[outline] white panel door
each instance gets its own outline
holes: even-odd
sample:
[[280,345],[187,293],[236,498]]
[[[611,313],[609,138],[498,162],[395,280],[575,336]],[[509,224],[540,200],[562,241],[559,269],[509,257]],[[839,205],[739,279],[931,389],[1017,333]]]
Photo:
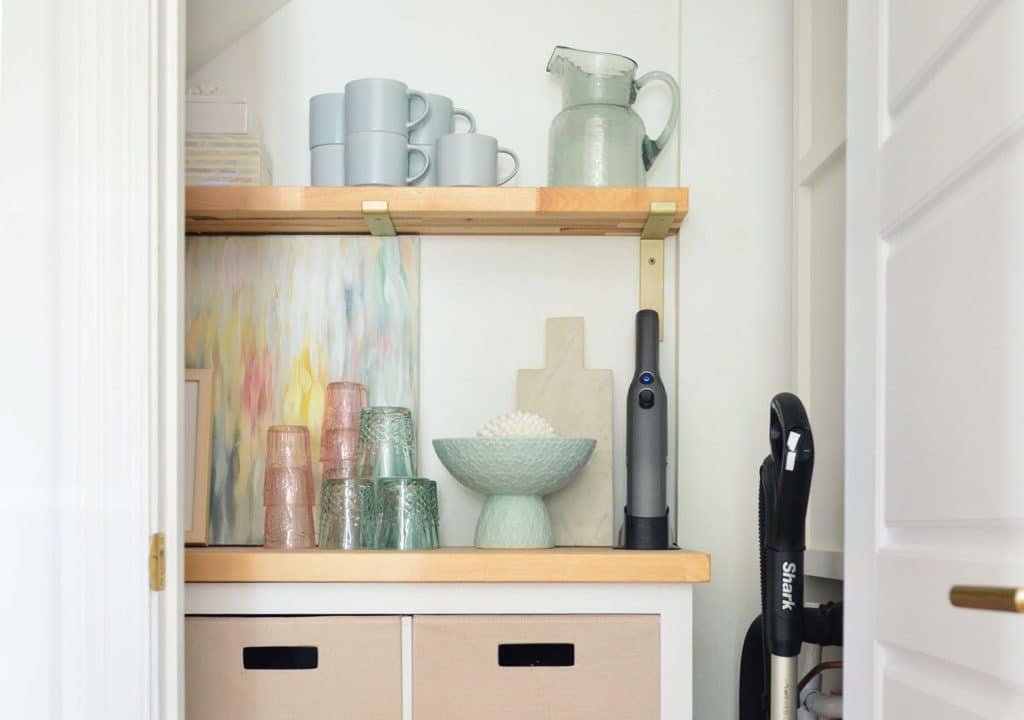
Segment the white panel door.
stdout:
[[848,54],[847,334],[846,533],[845,717],[854,718],[1024,718],[1024,615],[952,607],[948,596],[952,585],[1024,586],[1024,141],[1024,1],[865,0],[850,4]]

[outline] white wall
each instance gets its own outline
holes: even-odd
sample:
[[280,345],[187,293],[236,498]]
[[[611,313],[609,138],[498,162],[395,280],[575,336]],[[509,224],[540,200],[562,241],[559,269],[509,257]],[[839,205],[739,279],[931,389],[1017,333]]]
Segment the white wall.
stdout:
[[[679,74],[678,2],[668,0],[623,3],[616,0],[524,1],[503,5],[464,0],[419,3],[391,0],[358,6],[326,0],[294,0],[188,79],[190,83],[216,83],[226,92],[247,97],[258,109],[274,166],[274,184],[308,185],[307,113],[311,94],[341,90],[347,80],[367,76],[397,77],[419,89],[446,94],[475,113],[480,129],[521,153],[522,170],[514,185],[546,185],[547,130],[560,105],[559,85],[544,69],[555,44],[621,52],[637,60],[642,71],[657,69]],[[638,302],[638,242],[631,238],[426,238],[421,243],[420,472],[440,482],[442,542],[453,545],[470,545],[481,498],[451,480],[429,445],[430,438],[473,434],[489,418],[514,409],[516,369],[544,366],[544,318],[551,316],[583,316],[586,321],[586,364],[614,370],[616,441],[616,507],[623,506],[625,394],[633,369],[633,318]],[[669,107],[664,89],[654,84],[640,96],[638,107],[652,133],[659,130]],[[674,278],[668,273],[666,340],[663,344],[662,373],[674,377]],[[676,141],[671,142],[648,178],[651,185],[678,185]],[[669,243],[667,262],[674,263],[674,243]]]
[[0,564],[7,578],[0,596],[0,632],[6,648],[0,655],[0,717],[50,718],[59,710],[59,629],[56,466],[58,448],[57,425],[57,255],[54,180],[56,175],[57,89],[56,3],[52,1],[4,3],[0,41],[0,250],[6,260],[0,264],[0,305],[3,309],[4,351],[0,356],[0,393],[5,407],[0,412],[0,453],[4,459],[0,480],[0,509],[3,513],[5,541],[0,544]]
[[712,553],[712,582],[695,590],[695,718],[725,720],[737,716],[738,659],[745,630],[760,608],[757,550],[757,468],[768,451],[769,401],[776,392],[791,389],[791,308],[792,11],[790,2],[746,0],[682,0],[682,87],[681,182],[691,188],[691,211],[683,224],[679,244],[679,496],[681,544]]

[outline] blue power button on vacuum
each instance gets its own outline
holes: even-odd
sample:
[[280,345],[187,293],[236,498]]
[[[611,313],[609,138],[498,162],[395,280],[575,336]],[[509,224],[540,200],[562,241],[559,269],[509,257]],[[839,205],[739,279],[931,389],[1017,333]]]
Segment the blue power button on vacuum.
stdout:
[[639,379],[641,384],[648,385],[653,383],[654,379],[653,373],[645,372],[641,374]]

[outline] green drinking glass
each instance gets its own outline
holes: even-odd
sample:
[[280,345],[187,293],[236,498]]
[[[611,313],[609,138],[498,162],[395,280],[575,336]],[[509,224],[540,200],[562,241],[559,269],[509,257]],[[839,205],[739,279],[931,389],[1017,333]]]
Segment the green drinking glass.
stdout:
[[376,406],[363,409],[360,414],[357,471],[359,476],[379,478],[388,477],[416,477],[416,458],[413,420],[409,408]]
[[369,478],[326,478],[323,482],[320,501],[319,548],[324,549],[364,549],[374,547],[376,512],[376,505],[374,484]]
[[384,549],[425,550],[439,547],[437,486],[435,482],[425,478],[380,478],[377,482],[377,513],[375,547]]

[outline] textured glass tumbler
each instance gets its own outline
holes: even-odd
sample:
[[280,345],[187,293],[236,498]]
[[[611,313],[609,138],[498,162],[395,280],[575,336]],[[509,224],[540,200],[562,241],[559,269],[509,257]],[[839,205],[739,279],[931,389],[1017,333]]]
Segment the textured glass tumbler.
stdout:
[[324,462],[322,470],[322,477],[324,480],[329,479],[335,479],[352,478],[358,476],[358,465],[355,458]]
[[267,438],[267,455],[266,466],[296,467],[311,466],[310,439],[310,434],[307,427],[294,425],[278,425],[269,427]]
[[265,469],[264,478],[264,506],[287,505],[313,505],[315,501],[313,476],[311,466],[299,467],[292,467],[272,466],[268,465]]
[[358,451],[358,425],[351,428],[324,428],[321,433],[321,462],[325,464],[339,463],[348,460],[356,460]]
[[353,382],[334,382],[328,384],[325,394],[324,414],[321,433],[321,462],[346,459],[355,455],[361,412],[368,404],[368,392],[366,386]]
[[385,549],[418,550],[433,549],[439,547],[437,490],[435,481],[421,478],[381,478],[377,485],[377,514],[375,547]]
[[360,417],[358,471],[360,476],[380,478],[389,477],[414,477],[416,473],[416,463],[413,424],[411,412],[407,407],[370,407],[363,410]]
[[265,507],[264,542],[264,547],[288,549],[311,548],[315,546],[313,511],[311,505],[278,505]]
[[273,426],[268,429],[267,440],[267,456],[264,475],[264,505],[269,506],[289,504],[314,505],[314,490],[310,446],[310,436],[308,428],[304,426]]
[[319,543],[320,549],[351,549],[370,548],[374,547],[375,513],[375,491],[373,482],[366,478],[344,478],[342,479],[325,479],[322,484],[320,507]]

